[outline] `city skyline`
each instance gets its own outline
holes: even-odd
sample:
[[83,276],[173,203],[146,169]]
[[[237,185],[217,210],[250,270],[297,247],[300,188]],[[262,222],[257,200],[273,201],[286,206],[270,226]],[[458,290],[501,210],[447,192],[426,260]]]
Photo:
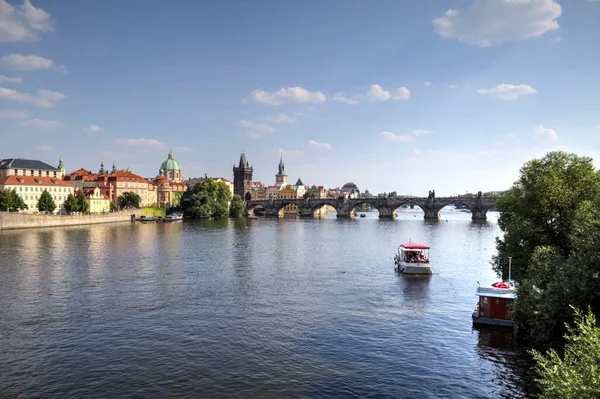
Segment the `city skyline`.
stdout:
[[517,177],[522,163],[558,149],[594,157],[598,166],[600,120],[593,107],[600,91],[600,82],[595,76],[600,58],[594,51],[594,40],[599,35],[600,2],[539,0],[518,1],[490,0],[401,2],[381,0],[376,8],[358,0],[340,3],[310,1],[299,4],[272,1],[204,3],[155,4],[150,8],[142,1],[92,3],[0,0],[0,129],[3,143],[0,158],[25,157],[55,164],[62,155],[68,172],[81,168],[97,171],[101,162],[153,178],[171,149],[188,177],[217,176],[233,180],[232,167],[243,150],[254,169],[254,180],[272,184],[282,154],[291,183],[300,177],[305,184],[338,187],[351,180],[363,191],[424,195],[432,188],[440,195],[507,189]]

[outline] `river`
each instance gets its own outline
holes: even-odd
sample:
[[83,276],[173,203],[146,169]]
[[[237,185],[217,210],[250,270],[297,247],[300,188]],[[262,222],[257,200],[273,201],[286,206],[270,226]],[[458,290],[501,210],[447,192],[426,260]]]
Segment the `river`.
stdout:
[[[129,223],[63,228],[0,232],[0,397],[54,398],[189,397],[334,398],[343,397],[412,398],[523,398],[530,383],[529,360],[524,349],[515,344],[510,332],[473,328],[470,316],[475,304],[477,281],[488,284],[496,280],[489,263],[494,250],[494,238],[500,234],[495,213],[489,213],[487,223],[472,223],[468,213],[442,212],[440,222],[422,221],[422,213],[400,212],[397,220],[379,220],[375,212],[357,220],[317,219],[252,219],[149,224]],[[427,278],[405,278],[394,273],[393,256],[399,243],[410,240],[429,244],[434,275]]]

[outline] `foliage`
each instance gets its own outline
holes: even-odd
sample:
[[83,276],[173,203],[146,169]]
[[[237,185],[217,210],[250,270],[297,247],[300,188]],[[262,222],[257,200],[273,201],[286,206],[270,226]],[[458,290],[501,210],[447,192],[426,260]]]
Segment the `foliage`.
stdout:
[[181,202],[181,199],[183,195],[183,192],[173,192],[172,195],[172,199],[171,206],[174,207],[179,207]]
[[165,208],[157,207],[146,207],[142,209],[142,214],[146,216],[148,216],[165,217],[167,213]]
[[184,193],[181,200],[181,207],[186,217],[195,218],[220,218],[229,216],[229,202],[233,199],[228,186],[223,182],[216,182],[210,178],[194,185],[192,188]]
[[314,193],[309,191],[308,191],[303,194],[303,199],[314,199],[315,197]]
[[79,205],[75,197],[72,193],[70,193],[65,200],[64,205],[66,212],[71,213],[80,211],[79,210]]
[[245,210],[245,204],[241,197],[239,195],[235,194],[232,198],[231,202],[229,206],[229,216],[233,218],[238,218],[244,216]]
[[17,194],[16,190],[8,190],[0,191],[0,209],[16,209],[23,210],[28,209],[28,207],[20,196]]
[[526,163],[520,170],[520,177],[513,185],[496,203],[496,208],[500,213],[499,226],[504,233],[503,237],[497,239],[496,247],[498,252],[493,261],[495,271],[505,279],[508,274],[507,257],[512,256],[512,277],[519,280],[527,277],[528,266],[535,248],[541,246],[551,246],[565,259],[571,252],[572,246],[570,237],[574,224],[574,217],[579,205],[584,201],[593,199],[600,187],[600,176],[593,166],[592,159],[562,152],[551,152],[541,159],[535,159]]
[[119,196],[118,199],[119,208],[123,209],[136,208],[140,208],[140,204],[141,200],[140,196],[136,193],[132,192],[126,192]]
[[78,208],[78,212],[84,213],[84,214],[89,212],[89,205],[85,195],[82,191],[78,191],[75,197],[77,204]]
[[574,326],[566,326],[567,332],[564,337],[566,341],[563,358],[554,350],[549,350],[545,356],[536,350],[532,351],[536,364],[536,370],[539,376],[537,380],[542,389],[541,399],[577,399],[596,398],[600,397],[600,329],[597,325],[595,316],[589,308],[587,315],[582,315],[581,311],[575,309],[575,321]]
[[37,207],[40,212],[46,212],[53,213],[57,206],[56,205],[50,193],[46,190],[44,190],[41,194],[39,198],[37,203]]
[[112,202],[110,202],[110,211],[117,211],[117,206]]

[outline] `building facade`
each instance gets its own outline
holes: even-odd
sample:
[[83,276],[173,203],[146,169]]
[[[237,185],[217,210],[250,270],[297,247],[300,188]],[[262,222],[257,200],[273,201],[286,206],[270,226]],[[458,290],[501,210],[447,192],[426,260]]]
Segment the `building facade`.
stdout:
[[253,170],[252,166],[248,162],[244,152],[242,152],[240,158],[238,168],[234,164],[233,168],[234,182],[233,181],[234,189],[234,193],[240,196],[243,200],[247,201],[252,199],[252,180]]
[[187,190],[187,185],[184,181],[183,176],[183,172],[179,164],[175,159],[172,152],[169,152],[168,157],[161,165],[159,170],[159,174],[155,180],[155,183],[157,195],[156,204],[161,207],[179,206],[182,194]]
[[96,188],[83,190],[88,205],[88,209],[89,213],[105,213],[110,211],[110,206],[111,202],[109,198],[103,194],[101,190],[97,186]]
[[23,200],[28,207],[26,212],[31,213],[38,212],[37,203],[41,194],[45,191],[48,191],[52,197],[57,207],[54,213],[64,213],[64,202],[69,194],[74,194],[74,185],[69,182],[63,181],[64,167],[61,159],[57,168],[38,160],[11,158],[10,159],[0,160],[0,190],[14,190]]

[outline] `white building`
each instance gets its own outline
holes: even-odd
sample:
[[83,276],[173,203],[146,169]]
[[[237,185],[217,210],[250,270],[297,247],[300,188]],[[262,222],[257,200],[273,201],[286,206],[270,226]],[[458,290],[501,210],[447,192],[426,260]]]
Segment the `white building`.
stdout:
[[38,212],[37,203],[43,191],[48,191],[51,195],[57,207],[54,213],[60,213],[64,211],[64,202],[69,194],[74,194],[74,186],[69,182],[62,180],[64,173],[64,168],[61,159],[57,168],[38,160],[34,160],[14,158],[0,160],[0,191],[9,190],[14,190],[23,200],[28,207],[27,213]]

